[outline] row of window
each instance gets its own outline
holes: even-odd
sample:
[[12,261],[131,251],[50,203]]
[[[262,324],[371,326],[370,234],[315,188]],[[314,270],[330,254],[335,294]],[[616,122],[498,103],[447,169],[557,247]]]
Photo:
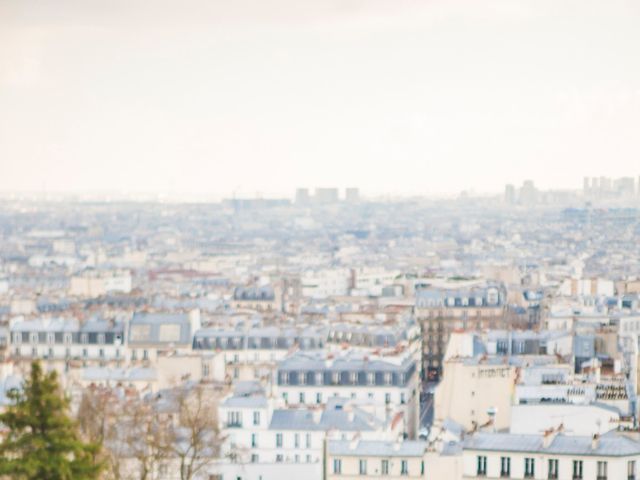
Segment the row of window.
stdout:
[[[306,385],[323,385],[327,384],[334,385],[341,385],[348,384],[355,385],[362,384],[362,380],[367,385],[393,385],[394,374],[390,372],[363,372],[353,371],[331,372],[328,383],[324,372],[295,372],[281,371],[278,376],[280,385],[286,385],[290,384],[303,386]],[[401,385],[405,384],[408,376],[405,372],[401,374],[395,374],[398,380]]]
[[[43,351],[39,356],[38,347],[32,347],[31,352],[31,357],[34,358],[41,356],[44,358],[53,358],[55,357],[53,348],[49,348],[45,351]],[[16,347],[14,351],[16,357],[20,357],[21,355],[25,354],[20,347]],[[85,347],[82,351],[82,358],[89,358],[89,351]],[[71,358],[71,350],[66,347],[64,357],[67,358]],[[98,357],[105,358],[105,350],[101,348],[98,351]],[[115,357],[120,359],[120,350],[116,348],[115,353]]]
[[[299,392],[298,397],[298,404],[307,404],[307,395],[303,392]],[[315,397],[315,404],[323,404],[323,396],[321,392],[316,392]],[[387,405],[391,404],[391,393],[385,393],[385,404]],[[404,392],[400,392],[400,404],[406,404],[406,396]],[[288,392],[283,392],[282,397],[285,403],[285,404],[289,404],[289,397]],[[370,400],[374,398],[374,393],[370,391],[367,395]],[[356,399],[358,395],[354,392],[351,392],[350,396],[352,399]],[[340,395],[336,392],[334,392],[334,397],[338,397]]]
[[[373,473],[378,473],[382,475],[388,475],[390,472],[390,462],[387,458],[380,461],[380,468]],[[358,470],[360,475],[367,475],[369,473],[369,461],[366,459],[360,459],[358,463],[359,468]],[[342,474],[342,459],[336,457],[333,461],[333,474]],[[409,475],[409,464],[408,460],[402,459],[400,462],[400,475]],[[424,475],[424,460],[421,463],[420,475]]]
[[[276,454],[276,458],[275,459],[276,463],[280,463],[284,462],[284,455],[282,454]],[[254,463],[259,463],[259,455],[257,454],[252,454],[251,457],[251,462]],[[296,454],[293,457],[293,462],[296,463],[300,463],[301,459],[300,455]],[[305,455],[305,461],[306,463],[310,463],[312,462],[312,458],[310,454]]]
[[[227,427],[243,427],[242,416],[242,411],[229,411],[227,414]],[[253,411],[253,425],[256,426],[260,425],[260,417],[261,419],[260,411]]]
[[[24,343],[39,344],[37,343],[58,344],[72,344],[74,335],[73,333],[59,333],[52,332],[46,333],[30,332],[32,333],[22,332],[13,332],[13,343],[17,345]],[[88,344],[90,340],[90,335],[95,338],[95,342],[98,344],[103,344],[107,343],[107,336],[103,333],[94,334],[84,333],[79,334],[79,344]],[[117,342],[122,340],[122,336],[110,334],[109,339],[109,343]]]
[[[559,479],[559,459],[548,459],[547,468],[547,478],[551,480]],[[511,474],[511,457],[500,457],[500,477],[505,478],[510,478]],[[525,458],[524,467],[524,478],[535,478],[536,463],[534,458]],[[572,460],[572,480],[583,480],[583,460]],[[608,465],[607,461],[597,461],[597,480],[607,480],[608,476]],[[477,476],[487,476],[487,456],[477,456]],[[635,480],[636,476],[636,461],[628,461],[627,466],[627,480]]]

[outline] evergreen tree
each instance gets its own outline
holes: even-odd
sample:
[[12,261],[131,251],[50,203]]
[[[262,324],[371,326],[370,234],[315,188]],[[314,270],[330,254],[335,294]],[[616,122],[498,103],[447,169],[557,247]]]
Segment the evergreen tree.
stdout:
[[33,362],[29,378],[25,381],[21,390],[15,390],[10,393],[11,404],[0,416],[0,426],[6,433],[0,445],[0,477],[7,476],[12,479],[27,480],[91,480],[99,478],[101,466],[96,460],[100,449],[98,444],[84,443],[77,433],[76,426],[68,415],[69,400],[64,396],[59,385],[56,372],[44,373],[39,362]]

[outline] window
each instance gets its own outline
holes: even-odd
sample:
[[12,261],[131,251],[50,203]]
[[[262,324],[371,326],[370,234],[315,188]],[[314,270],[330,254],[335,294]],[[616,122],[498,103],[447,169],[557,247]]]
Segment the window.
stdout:
[[391,373],[388,373],[388,372],[384,374],[384,384],[386,385],[390,385],[392,382],[392,377]]
[[381,474],[386,475],[390,474],[389,473],[389,461],[387,460],[382,460],[381,463]]
[[607,478],[607,462],[605,461],[598,461],[597,464],[597,480],[606,480]]
[[368,385],[374,385],[375,383],[375,375],[373,372],[369,372],[368,374],[367,372],[367,381]]
[[408,475],[408,461],[406,460],[401,460],[401,475]]
[[501,457],[501,465],[500,476],[504,478],[509,478],[510,476],[510,457]]
[[282,397],[286,405],[287,403],[288,405],[288,394],[287,392],[283,392]]
[[357,372],[350,372],[350,383],[354,385],[356,385],[358,380],[358,376]]
[[316,404],[321,404],[322,402],[322,395],[319,391],[317,394],[316,392]]
[[242,423],[241,412],[237,411],[232,411],[228,412],[228,426],[231,427],[241,427]]
[[478,456],[477,459],[477,476],[486,476],[487,472],[487,457],[485,456]]
[[305,372],[300,372],[299,375],[299,384],[303,386],[306,385],[307,381],[307,377]]
[[334,474],[341,474],[341,459],[334,459],[333,462],[333,470]]
[[364,459],[360,459],[359,462],[359,473],[362,475],[366,475],[367,473],[367,461]]
[[144,349],[146,350],[143,350],[143,360],[147,360],[149,359],[148,350]]
[[525,458],[525,466],[524,477],[527,478],[534,478],[535,474],[535,460],[532,458]]
[[254,433],[252,433],[251,436],[251,445],[253,448],[257,447],[257,435]]
[[288,372],[282,372],[282,377],[281,375],[282,383],[283,385],[287,385],[289,382],[289,376]]
[[280,447],[280,449],[283,445],[283,434],[281,433],[277,433],[276,436],[276,447]]
[[400,402],[401,404],[405,404],[406,402],[405,396],[404,392],[401,392],[400,398]]
[[53,333],[48,333],[47,336],[47,343],[50,344],[50,345],[55,343],[55,334]]
[[385,396],[385,404],[387,404],[387,405],[391,403],[391,397],[390,393],[386,393]]
[[83,348],[82,353],[84,358],[88,357],[88,350],[85,348]]
[[308,432],[305,436],[305,440],[306,448],[311,448],[311,436]]
[[294,446],[295,448],[299,448],[300,444],[300,440],[299,435],[298,433],[295,433],[294,438]]
[[82,333],[80,337],[80,342],[83,344],[87,344],[88,342],[88,334],[86,333]]
[[281,454],[277,454],[276,457],[276,462],[279,463],[283,462],[283,455]]
[[548,462],[548,479],[553,480],[559,479],[558,478],[558,460],[556,459],[549,459]]
[[99,350],[99,355],[100,357],[104,357],[104,350],[105,349],[101,348]]
[[307,454],[305,458],[306,463],[311,463],[311,455]]
[[210,367],[208,363],[203,363],[202,366],[202,377],[205,378],[209,377],[210,371]]
[[99,335],[98,333],[97,340],[98,344],[104,344],[105,342],[105,335],[104,333],[100,333]]
[[583,462],[581,461],[576,460],[574,461],[573,462],[573,477],[571,477],[575,480],[579,480],[583,478]]
[[260,412],[258,411],[254,411],[253,414],[253,424],[257,426],[258,425],[260,424]]
[[38,334],[36,333],[32,333],[30,337],[30,340],[32,344],[37,344],[38,342]]
[[251,457],[251,462],[253,463],[257,463],[259,462],[259,458],[258,454],[252,454]]
[[628,461],[627,464],[627,479],[630,480],[635,480],[636,478],[636,462],[634,461]]
[[300,404],[304,404],[305,402],[305,396],[304,392],[300,392],[299,395],[299,402]]

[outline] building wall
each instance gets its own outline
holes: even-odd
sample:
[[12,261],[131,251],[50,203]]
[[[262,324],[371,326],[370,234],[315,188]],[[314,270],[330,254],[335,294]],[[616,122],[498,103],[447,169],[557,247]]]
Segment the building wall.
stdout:
[[[504,478],[500,476],[501,456],[511,458],[511,474],[509,478],[516,479],[524,479],[525,458],[533,458],[535,462],[535,479],[543,480],[548,478],[548,459],[558,459],[559,472],[558,480],[571,480],[573,476],[573,460],[583,460],[583,480],[597,480],[597,461],[607,461],[607,480],[627,480],[627,461],[636,460],[636,469],[640,464],[640,456],[634,457],[620,457],[576,456],[546,455],[538,453],[486,452],[465,450],[463,456],[463,479]],[[477,455],[487,456],[487,476],[478,476],[477,471]]]
[[461,361],[452,360],[445,363],[445,369],[442,381],[435,389],[435,419],[442,420],[449,418],[464,426],[467,430],[471,430],[475,422],[480,425],[485,424],[489,419],[488,411],[490,407],[496,409],[495,422],[495,429],[505,429],[509,427],[511,419],[511,405],[516,375],[515,367],[504,365],[489,365],[477,364],[469,365]]

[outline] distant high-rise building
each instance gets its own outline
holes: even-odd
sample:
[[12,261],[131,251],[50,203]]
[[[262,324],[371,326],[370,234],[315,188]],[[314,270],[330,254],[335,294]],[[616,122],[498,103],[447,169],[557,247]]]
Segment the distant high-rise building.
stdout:
[[346,188],[345,193],[345,201],[350,202],[355,202],[359,201],[359,189],[357,188]]
[[591,193],[590,190],[590,178],[588,177],[584,177],[583,182],[583,191],[585,195],[587,195]]
[[298,188],[296,191],[295,200],[296,204],[308,204],[310,200],[310,198],[309,189],[305,188]]
[[618,179],[614,183],[614,189],[617,195],[624,197],[632,197],[635,193],[635,182],[633,177],[623,177]]
[[538,198],[538,192],[532,180],[525,180],[522,187],[520,190],[520,202],[524,205],[533,205],[537,202]]
[[512,184],[508,184],[505,186],[505,190],[504,199],[506,204],[511,205],[515,204],[516,202],[516,190],[514,185]]
[[339,197],[338,188],[316,188],[315,193],[315,201],[319,203],[334,203],[338,201]]

